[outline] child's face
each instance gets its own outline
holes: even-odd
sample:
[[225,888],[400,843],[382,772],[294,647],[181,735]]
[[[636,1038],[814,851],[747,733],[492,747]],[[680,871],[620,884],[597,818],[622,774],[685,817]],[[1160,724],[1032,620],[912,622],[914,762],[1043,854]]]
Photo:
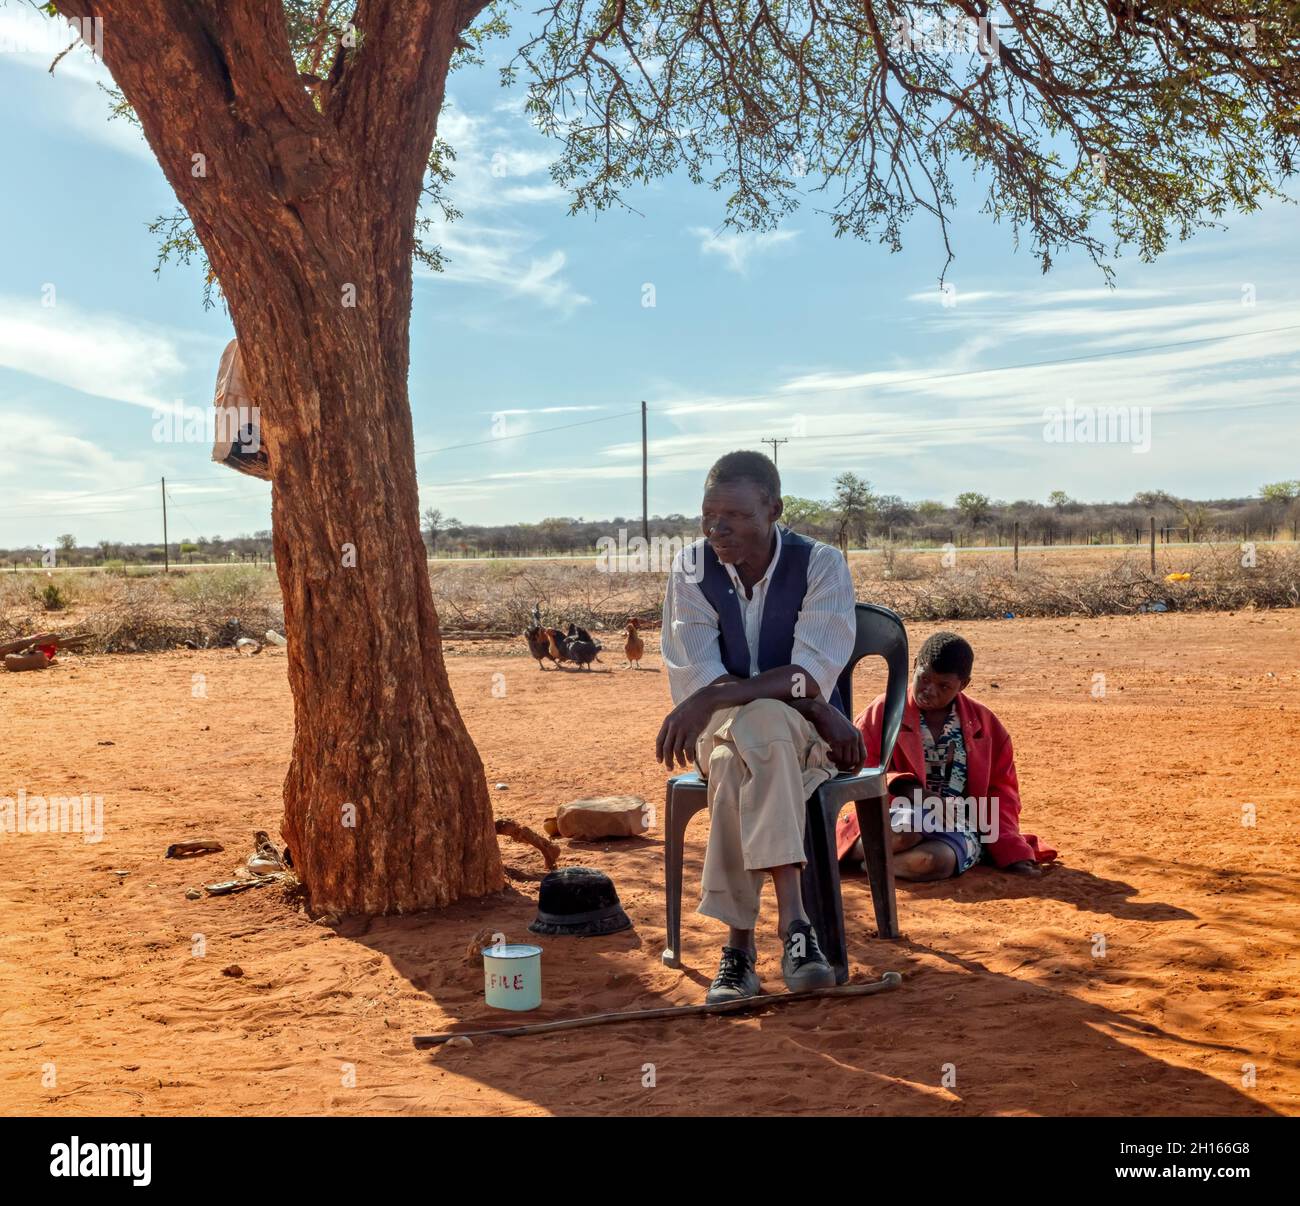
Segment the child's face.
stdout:
[[915,669],[912,685],[913,696],[920,709],[935,710],[948,707],[952,701],[969,683],[969,679],[964,679],[955,674],[937,672],[918,663]]

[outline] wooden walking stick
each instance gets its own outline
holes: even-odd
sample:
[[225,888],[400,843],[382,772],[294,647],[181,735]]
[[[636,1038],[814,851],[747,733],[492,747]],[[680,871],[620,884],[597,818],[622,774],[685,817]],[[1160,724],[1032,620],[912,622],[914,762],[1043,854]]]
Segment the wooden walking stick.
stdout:
[[897,988],[903,980],[898,972],[888,971],[877,981],[818,989],[802,993],[777,993],[712,1004],[686,1005],[604,1013],[554,1021],[483,1030],[413,1036],[413,1045],[418,1049],[433,1048],[456,1038],[511,1037],[567,1030],[632,1021],[643,1021],[712,1014],[739,1013],[763,1006],[788,1004],[820,997],[834,997],[864,996]]

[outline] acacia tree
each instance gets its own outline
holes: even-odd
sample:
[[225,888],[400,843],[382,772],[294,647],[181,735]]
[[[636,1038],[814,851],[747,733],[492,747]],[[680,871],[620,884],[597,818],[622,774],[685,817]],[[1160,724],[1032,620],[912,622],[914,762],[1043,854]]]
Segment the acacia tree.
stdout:
[[868,482],[852,472],[843,472],[835,478],[832,507],[837,529],[837,542],[842,550],[847,552],[849,540],[861,542],[866,539],[869,525],[877,512],[877,502]]
[[986,522],[989,516],[991,505],[990,499],[984,494],[973,491],[968,491],[956,495],[955,506],[967,523],[973,529]]
[[[159,161],[227,304],[262,413],[271,474],[275,556],[284,599],[296,725],[282,828],[314,908],[342,912],[409,911],[500,888],[502,877],[482,767],[449,691],[421,536],[407,381],[413,257],[438,258],[419,241],[422,197],[446,178],[449,163],[435,139],[449,69],[500,18],[472,0],[53,0],[64,17],[103,19],[103,58]],[[1062,249],[1078,247],[1102,265],[1111,247],[1132,243],[1145,257],[1228,211],[1252,209],[1292,171],[1300,103],[1296,27],[1289,2],[1185,5],[1074,0],[1004,5],[782,0],[559,0],[542,5],[505,77],[529,76],[529,113],[559,143],[554,177],[573,189],[574,209],[620,204],[628,187],[676,170],[725,192],[727,224],[764,230],[808,198],[828,212],[836,230],[899,247],[904,223],[918,208],[936,218],[948,262],[954,164],[973,169],[988,212],[1027,239],[1045,269]],[[183,249],[190,227],[167,231]]]

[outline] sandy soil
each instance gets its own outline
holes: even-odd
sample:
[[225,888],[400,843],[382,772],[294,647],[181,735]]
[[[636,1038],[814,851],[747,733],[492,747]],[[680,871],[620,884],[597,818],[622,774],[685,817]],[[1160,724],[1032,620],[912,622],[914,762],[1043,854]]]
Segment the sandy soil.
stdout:
[[[417,1053],[410,1035],[512,1020],[483,1006],[481,967],[464,959],[466,944],[484,926],[525,941],[541,861],[525,847],[503,846],[515,876],[507,893],[436,914],[323,927],[293,909],[275,889],[189,901],[186,888],[230,875],[255,828],[278,829],[279,789],[292,732],[283,653],[244,659],[226,651],[71,659],[43,674],[0,676],[0,795],[93,793],[105,797],[105,840],[95,845],[75,835],[0,835],[0,1110],[9,1113],[581,1113],[1256,1114],[1300,1112],[1300,1031],[1297,1016],[1300,801],[1293,755],[1300,732],[1300,612],[963,624],[978,653],[973,693],[996,708],[1017,740],[1027,828],[1061,848],[1062,862],[1038,883],[977,869],[956,883],[900,888],[901,942],[876,940],[866,882],[848,879],[844,892],[855,980],[898,969],[903,987],[871,998],[797,1003],[744,1019],[690,1018]],[[451,681],[494,784],[498,813],[536,824],[558,804],[588,793],[633,792],[659,802],[664,776],[649,757],[667,692],[653,652],[642,670],[584,674],[541,671],[512,645],[451,650]],[[545,1003],[534,1019],[699,1001],[716,964],[717,928],[688,912],[682,972],[664,968],[661,845],[656,832],[645,840],[567,847],[565,861],[602,867],[614,877],[635,930],[601,939],[543,939]],[[227,852],[184,863],[160,857],[171,841],[208,834],[225,841]],[[781,985],[769,911],[758,970],[771,992]],[[691,828],[686,902],[697,883],[705,822]],[[1256,805],[1257,825],[1242,825],[1243,804]],[[1097,673],[1105,674],[1105,699],[1090,694]],[[877,688],[863,671],[859,700]],[[935,626],[913,625],[917,645]]]

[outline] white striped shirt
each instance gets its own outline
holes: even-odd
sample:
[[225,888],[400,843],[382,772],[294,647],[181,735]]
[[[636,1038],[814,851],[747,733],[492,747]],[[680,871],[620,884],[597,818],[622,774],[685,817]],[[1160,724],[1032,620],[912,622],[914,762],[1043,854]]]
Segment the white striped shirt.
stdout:
[[[856,637],[855,594],[847,562],[837,548],[815,541],[808,560],[806,592],[796,624],[790,662],[806,669],[819,686],[821,698],[828,700],[852,652]],[[718,616],[696,579],[682,564],[703,566],[703,539],[674,557],[664,600],[661,646],[673,703],[677,705],[708,684],[729,673],[721,658]],[[775,555],[749,598],[733,565],[722,562],[730,577],[740,610],[749,652],[749,678],[757,675],[759,638],[767,592],[782,551],[779,529]]]

